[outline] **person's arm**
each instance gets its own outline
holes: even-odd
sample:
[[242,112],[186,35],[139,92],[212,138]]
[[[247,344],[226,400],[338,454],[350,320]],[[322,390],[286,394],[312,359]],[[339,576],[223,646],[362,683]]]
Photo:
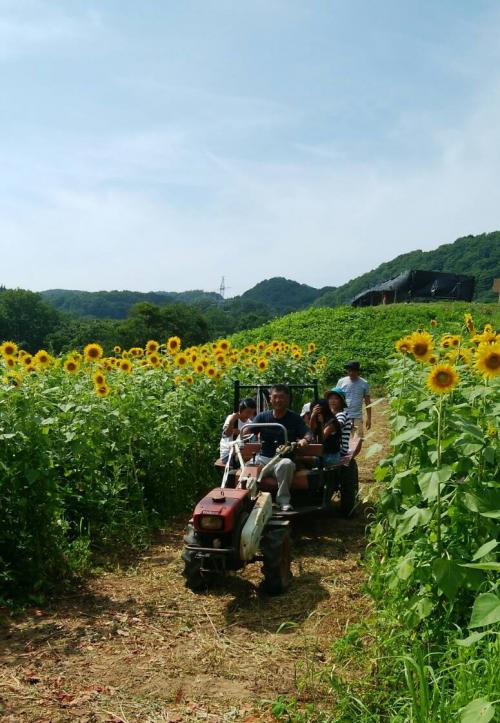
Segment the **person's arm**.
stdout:
[[328,420],[323,430],[323,438],[326,439],[333,434],[341,430],[341,425],[338,420],[335,416]]
[[298,447],[306,447],[313,439],[313,435],[310,429],[306,425],[303,419],[300,417],[300,422],[298,430],[298,436],[300,437],[298,440]]
[[322,418],[320,405],[315,405],[311,413],[309,421],[309,425],[312,431],[315,432],[317,431],[318,423],[323,421]]
[[369,388],[368,388],[364,396],[365,404],[367,408],[366,410],[367,414],[366,424],[366,428],[368,431],[371,427],[372,412],[371,403],[371,398],[369,392]]
[[230,416],[225,425],[223,429],[223,436],[229,437],[233,437],[234,433],[237,428],[239,417],[237,412]]

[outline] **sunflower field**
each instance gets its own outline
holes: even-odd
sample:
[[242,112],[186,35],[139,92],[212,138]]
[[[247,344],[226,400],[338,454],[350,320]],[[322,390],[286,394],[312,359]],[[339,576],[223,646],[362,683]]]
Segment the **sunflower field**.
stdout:
[[124,546],[145,544],[151,530],[161,525],[167,518],[189,509],[201,493],[217,481],[212,462],[217,456],[221,424],[233,407],[233,378],[250,384],[276,381],[301,382],[322,376],[325,363],[312,344],[303,348],[276,340],[235,348],[225,338],[209,345],[182,349],[180,339],[172,336],[163,344],[151,339],[144,348],[119,349],[106,357],[99,344],[89,344],[83,349],[55,359],[44,349],[32,356],[8,340],[0,345],[0,598],[6,600],[21,596],[35,601],[66,577],[87,571],[97,553],[106,555]]
[[468,722],[496,720],[500,706],[500,597],[498,553],[500,549],[500,336],[489,324],[477,331],[471,314],[465,314],[462,334],[443,333],[437,321],[396,341],[397,357],[391,363],[387,385],[391,405],[392,453],[380,462],[375,474],[382,488],[371,531],[369,563],[371,592],[378,604],[376,641],[369,654],[377,658],[377,676],[368,682],[361,696],[367,705],[351,703],[356,696],[349,695],[349,711],[353,704],[359,720],[377,720],[383,710],[383,719],[420,722],[458,720]]

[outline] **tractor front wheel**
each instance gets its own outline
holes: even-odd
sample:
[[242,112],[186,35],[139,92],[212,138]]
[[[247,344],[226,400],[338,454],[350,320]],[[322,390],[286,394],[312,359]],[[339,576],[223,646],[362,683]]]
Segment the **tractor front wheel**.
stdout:
[[[186,586],[195,592],[201,591],[207,587],[207,582],[201,571],[201,559],[194,550],[188,549],[184,549],[182,556],[184,563],[183,575],[186,579]],[[192,524],[193,523],[189,523],[187,533],[183,540],[188,544],[195,544],[198,542],[197,535]]]
[[291,561],[291,542],[289,524],[277,526],[271,525],[264,529],[261,541],[261,551],[263,559],[263,565],[262,569],[264,577],[262,584],[263,591],[270,595],[277,595],[285,592],[289,586],[292,575],[290,567]]

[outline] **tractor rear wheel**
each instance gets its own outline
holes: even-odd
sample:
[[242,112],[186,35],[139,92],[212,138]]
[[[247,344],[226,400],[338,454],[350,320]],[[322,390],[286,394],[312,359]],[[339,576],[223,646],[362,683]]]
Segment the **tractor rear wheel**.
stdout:
[[358,469],[356,461],[352,459],[347,467],[341,468],[340,491],[340,504],[341,514],[346,517],[350,517],[354,514],[358,498],[359,485],[358,474]]
[[[183,575],[186,579],[186,586],[195,592],[203,590],[207,587],[207,582],[201,571],[201,560],[195,550],[184,549],[182,556],[184,563]],[[199,543],[197,534],[191,522],[189,523],[187,533],[184,538],[186,544],[195,544]]]
[[264,577],[262,584],[263,591],[270,595],[277,595],[285,592],[289,586],[292,576],[290,567],[291,559],[291,540],[289,526],[285,525],[276,526],[270,525],[264,529],[261,541],[261,551],[263,559],[263,565],[262,570]]

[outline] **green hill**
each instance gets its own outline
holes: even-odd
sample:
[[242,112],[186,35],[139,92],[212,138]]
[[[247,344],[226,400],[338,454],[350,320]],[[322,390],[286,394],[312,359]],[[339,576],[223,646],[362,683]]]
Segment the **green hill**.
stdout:
[[500,328],[500,307],[496,304],[481,304],[454,302],[442,302],[430,304],[397,304],[386,306],[356,308],[343,306],[335,308],[313,308],[291,314],[272,321],[258,328],[238,333],[231,338],[236,347],[264,340],[282,339],[302,345],[312,342],[316,343],[320,354],[326,355],[328,361],[327,374],[328,380],[334,383],[342,373],[344,363],[350,359],[358,359],[371,383],[382,384],[386,369],[388,357],[394,353],[394,343],[398,338],[419,328],[429,328],[430,319],[436,319],[438,323],[437,330],[460,333],[463,325],[465,311],[471,311],[478,326],[488,322],[496,328]]
[[500,277],[500,230],[490,233],[460,238],[453,243],[441,245],[437,249],[426,252],[417,250],[401,255],[369,272],[357,277],[345,284],[329,291],[319,297],[313,302],[313,306],[335,306],[343,304],[349,304],[353,297],[372,286],[395,277],[404,271],[412,269],[430,270],[473,275],[476,280],[474,300],[487,302],[496,300],[496,295],[491,289],[494,278]]
[[249,290],[243,293],[239,298],[244,302],[250,301],[262,303],[280,315],[305,308],[309,306],[317,299],[325,294],[335,292],[335,287],[325,287],[321,289],[317,289],[306,284],[301,284],[295,281],[280,277],[273,277],[273,278],[262,281]]

